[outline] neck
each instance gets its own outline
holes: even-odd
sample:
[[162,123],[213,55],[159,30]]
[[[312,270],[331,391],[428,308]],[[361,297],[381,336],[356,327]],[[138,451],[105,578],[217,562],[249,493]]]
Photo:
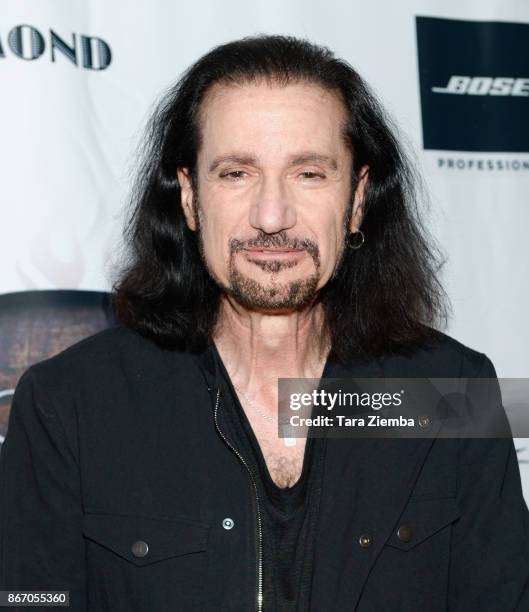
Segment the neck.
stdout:
[[276,385],[278,377],[289,378],[320,378],[330,347],[324,331],[324,312],[321,303],[315,302],[303,310],[283,313],[271,312],[266,313],[244,308],[230,296],[222,295],[220,302],[220,308],[213,339],[232,380],[241,388],[247,390],[268,384]]

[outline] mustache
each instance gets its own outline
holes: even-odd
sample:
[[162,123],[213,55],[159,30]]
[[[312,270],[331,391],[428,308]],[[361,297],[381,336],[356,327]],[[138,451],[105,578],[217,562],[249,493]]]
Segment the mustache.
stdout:
[[233,253],[243,250],[249,247],[258,248],[283,248],[304,249],[314,257],[319,256],[319,250],[318,246],[313,240],[306,238],[299,238],[297,237],[289,238],[284,231],[273,234],[267,234],[262,232],[255,238],[248,240],[240,240],[235,238],[229,241],[230,251]]

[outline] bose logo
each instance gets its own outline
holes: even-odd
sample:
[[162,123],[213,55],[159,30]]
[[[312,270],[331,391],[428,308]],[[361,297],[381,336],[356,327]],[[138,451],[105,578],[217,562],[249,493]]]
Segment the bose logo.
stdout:
[[459,76],[451,76],[446,87],[433,87],[431,88],[434,93],[465,95],[472,95],[511,96],[529,97],[529,78],[491,77],[481,77]]

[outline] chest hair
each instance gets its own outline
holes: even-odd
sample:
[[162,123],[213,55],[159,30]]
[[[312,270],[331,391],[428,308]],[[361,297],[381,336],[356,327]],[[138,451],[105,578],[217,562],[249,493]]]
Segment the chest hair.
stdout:
[[302,472],[306,439],[297,437],[295,446],[291,447],[285,447],[283,439],[275,437],[275,439],[260,436],[256,434],[257,438],[269,472],[272,479],[277,486],[282,488],[291,487],[299,480]]

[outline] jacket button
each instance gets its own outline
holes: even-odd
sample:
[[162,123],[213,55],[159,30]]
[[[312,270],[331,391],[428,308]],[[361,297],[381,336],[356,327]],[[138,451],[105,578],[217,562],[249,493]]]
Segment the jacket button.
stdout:
[[409,542],[412,540],[413,534],[411,527],[404,525],[399,527],[397,534],[398,538],[403,542]]
[[146,556],[148,552],[149,549],[147,543],[143,541],[139,540],[139,541],[134,542],[131,547],[131,551],[134,556],[138,558],[141,558]]
[[371,537],[367,534],[361,534],[359,538],[359,542],[360,546],[364,547],[364,548],[369,546],[371,543]]
[[228,517],[223,519],[222,524],[223,528],[227,530],[232,529],[234,525],[234,520]]

